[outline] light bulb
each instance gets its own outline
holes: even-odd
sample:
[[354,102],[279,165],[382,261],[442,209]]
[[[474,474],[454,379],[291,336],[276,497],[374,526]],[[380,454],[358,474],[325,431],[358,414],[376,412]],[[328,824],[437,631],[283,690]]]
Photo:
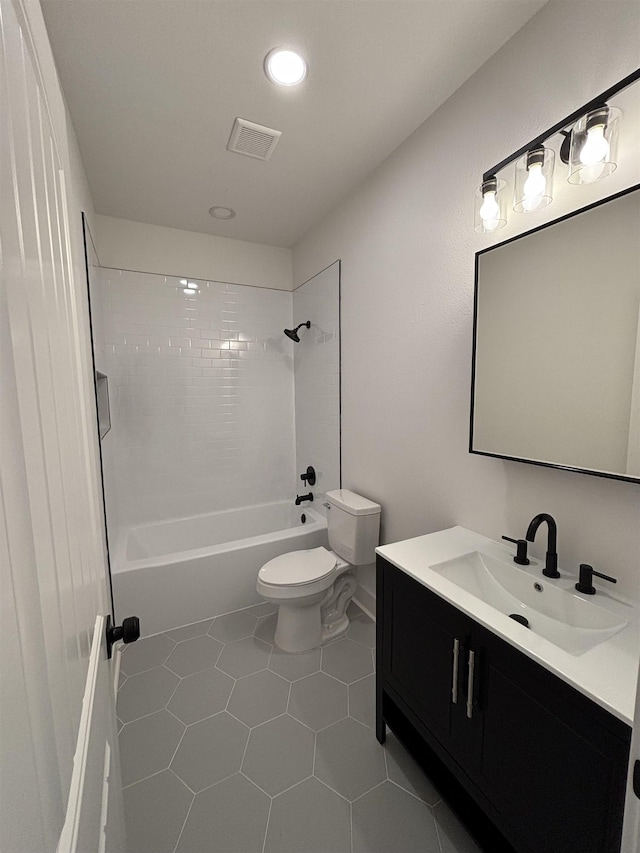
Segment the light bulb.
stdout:
[[523,197],[522,206],[525,211],[532,211],[539,207],[546,190],[546,179],[542,171],[542,163],[532,163],[528,169],[528,176],[523,186]]
[[616,170],[616,155],[619,125],[622,113],[619,108],[604,104],[584,115],[571,130],[570,143],[568,181],[573,184],[583,184],[595,182],[605,178]]
[[593,166],[607,160],[610,151],[610,147],[608,142],[604,135],[605,128],[604,125],[597,125],[587,130],[587,138],[580,151],[580,162],[586,166]]
[[605,170],[605,164],[608,160],[610,149],[609,144],[604,135],[604,125],[597,125],[587,130],[587,137],[580,151],[579,159],[583,167],[581,170],[582,183],[591,183],[597,181],[602,177]]
[[307,72],[307,65],[305,59],[297,52],[289,49],[281,48],[276,48],[269,52],[265,60],[265,72],[271,81],[283,86],[293,86],[297,85],[303,81]]
[[483,203],[480,208],[479,213],[482,220],[485,231],[492,231],[496,229],[498,225],[500,216],[500,209],[496,199],[496,191],[486,191],[483,195]]

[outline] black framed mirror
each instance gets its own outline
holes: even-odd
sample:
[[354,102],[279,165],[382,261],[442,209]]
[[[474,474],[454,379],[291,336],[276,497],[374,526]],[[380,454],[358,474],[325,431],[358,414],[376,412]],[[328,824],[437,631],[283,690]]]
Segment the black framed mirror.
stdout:
[[470,437],[469,452],[640,483],[640,184],[542,226],[476,253]]

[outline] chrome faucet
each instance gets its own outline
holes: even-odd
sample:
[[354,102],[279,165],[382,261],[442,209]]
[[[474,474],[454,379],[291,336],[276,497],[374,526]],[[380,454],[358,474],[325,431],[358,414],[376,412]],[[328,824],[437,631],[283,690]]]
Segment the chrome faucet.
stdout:
[[528,527],[526,535],[526,540],[530,542],[534,542],[535,536],[540,525],[546,521],[548,528],[548,538],[545,562],[545,567],[542,572],[546,577],[555,578],[559,578],[560,574],[557,568],[558,557],[557,552],[557,526],[553,517],[546,513],[540,513],[533,518]]

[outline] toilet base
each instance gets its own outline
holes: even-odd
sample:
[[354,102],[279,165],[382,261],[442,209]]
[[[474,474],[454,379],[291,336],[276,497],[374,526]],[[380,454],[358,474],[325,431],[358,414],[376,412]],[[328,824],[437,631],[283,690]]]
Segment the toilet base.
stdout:
[[301,604],[299,599],[293,604],[281,601],[279,608],[274,640],[276,646],[288,653],[301,653],[315,648],[341,635],[348,629],[349,621],[345,611],[357,587],[355,576],[345,571],[325,594],[319,593]]
[[337,622],[327,626],[323,625],[322,628],[322,632],[321,645],[339,636],[347,631],[350,621],[346,614]]
[[309,618],[309,614],[303,613],[308,608],[291,608],[281,604],[278,614],[278,619],[274,639],[275,645],[283,651],[290,653],[302,653],[316,648],[345,633],[349,627],[350,621],[346,614],[339,621],[327,626],[323,625],[320,620],[320,610],[317,608],[317,619]]
[[298,605],[292,606],[286,603],[280,603],[274,639],[276,645],[285,652],[299,653],[311,650],[322,643],[322,630],[320,602],[314,604],[303,606]]
[[321,606],[322,638],[323,643],[340,635],[348,629],[349,619],[345,612],[357,588],[357,582],[353,574],[346,571],[335,583]]

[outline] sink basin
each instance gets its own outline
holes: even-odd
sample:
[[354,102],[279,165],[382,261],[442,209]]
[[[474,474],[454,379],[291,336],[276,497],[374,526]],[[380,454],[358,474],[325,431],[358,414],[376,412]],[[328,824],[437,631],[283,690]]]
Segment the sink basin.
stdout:
[[531,630],[573,655],[579,656],[610,638],[628,624],[625,620],[606,609],[574,593],[572,589],[561,588],[557,582],[521,569],[511,561],[503,561],[480,551],[473,551],[452,559],[429,566],[433,571],[507,616],[514,615],[524,617],[528,623],[528,628],[523,625],[520,630]]

